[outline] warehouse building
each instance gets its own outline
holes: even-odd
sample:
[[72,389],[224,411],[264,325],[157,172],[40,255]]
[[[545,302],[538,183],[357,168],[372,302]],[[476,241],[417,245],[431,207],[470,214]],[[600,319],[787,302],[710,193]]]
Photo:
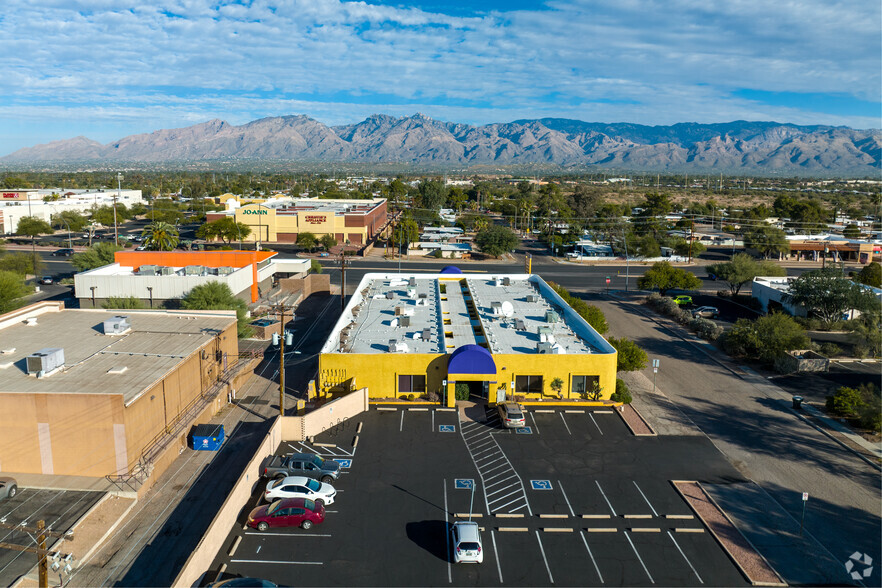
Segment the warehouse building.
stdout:
[[[366,274],[321,351],[319,363],[319,385],[323,393],[335,393],[366,387],[372,399],[424,397],[453,406],[456,384],[467,385],[471,398],[492,404],[506,400],[590,399],[596,391],[601,399],[608,399],[615,389],[617,351],[537,275],[465,275],[450,266],[438,274]],[[561,384],[559,393],[551,384],[559,379]]]
[[67,211],[73,211],[84,214],[102,206],[109,206],[115,202],[129,207],[135,204],[144,203],[141,190],[119,190],[105,189],[83,190],[64,190],[56,188],[54,189],[17,189],[0,191],[0,234],[12,234],[17,231],[18,223],[22,217],[31,216],[50,222],[52,215]]
[[258,251],[205,251],[201,252],[119,251],[115,254],[115,263],[77,274],[74,278],[75,294],[82,308],[97,308],[109,297],[136,297],[151,307],[158,306],[168,300],[182,299],[195,286],[217,281],[227,284],[234,294],[251,303],[257,302],[261,291],[265,292],[272,288],[275,279],[306,276],[310,267],[310,259],[279,259],[276,252]]
[[140,484],[153,474],[156,478],[180,452],[193,418],[214,414],[227,399],[226,390],[245,364],[239,361],[235,311],[126,311],[123,317],[116,311],[64,309],[63,302],[42,302],[0,316],[0,472],[124,479],[137,477]]
[[212,221],[231,216],[238,222],[248,225],[251,231],[246,240],[250,242],[265,242],[295,243],[300,233],[309,232],[319,237],[330,235],[341,244],[348,242],[352,245],[363,245],[372,239],[387,225],[387,199],[375,198],[371,200],[347,199],[285,199],[269,201],[263,204],[252,203],[207,215],[207,220]]

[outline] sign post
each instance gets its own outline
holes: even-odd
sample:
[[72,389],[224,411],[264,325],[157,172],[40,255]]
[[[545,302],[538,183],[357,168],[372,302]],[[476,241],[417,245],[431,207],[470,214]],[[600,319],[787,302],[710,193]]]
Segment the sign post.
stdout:
[[605,280],[606,282],[607,295],[608,293],[609,295],[609,287],[611,280],[609,276],[607,276]]
[[654,373],[653,380],[653,394],[656,390],[656,379],[658,371],[660,364],[660,359],[653,359],[652,361],[653,375]]
[[806,507],[807,501],[809,496],[807,492],[802,492],[802,504],[803,502],[802,516],[800,526],[800,536],[803,536],[804,523],[805,517]]

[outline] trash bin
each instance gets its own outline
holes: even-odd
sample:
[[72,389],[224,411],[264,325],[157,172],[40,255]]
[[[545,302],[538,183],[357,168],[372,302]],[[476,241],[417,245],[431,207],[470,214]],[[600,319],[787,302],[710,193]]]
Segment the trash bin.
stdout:
[[804,400],[802,396],[792,396],[792,405],[794,409],[801,409],[801,405],[803,401]]

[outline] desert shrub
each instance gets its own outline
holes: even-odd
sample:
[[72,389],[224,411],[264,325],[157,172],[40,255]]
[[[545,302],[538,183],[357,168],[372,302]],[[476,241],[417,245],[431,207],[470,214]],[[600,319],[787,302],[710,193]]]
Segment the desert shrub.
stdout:
[[626,383],[622,379],[618,378],[616,380],[616,391],[611,395],[610,399],[615,402],[620,402],[624,404],[630,404],[632,401],[632,397],[629,389]]
[[741,357],[758,360],[767,364],[771,364],[786,352],[796,349],[804,349],[808,347],[809,341],[801,326],[794,321],[792,317],[779,313],[774,313],[759,318],[753,321],[746,319],[738,319],[733,327],[728,331],[723,339],[723,347],[727,353],[735,357]]
[[878,433],[882,424],[882,399],[880,399],[880,391],[871,383],[866,383],[854,388],[843,386],[838,388],[835,394],[826,398],[826,408],[830,413],[856,421],[861,426]]
[[407,394],[407,400],[412,401],[414,401],[416,397],[413,393],[409,393],[411,394]]
[[439,402],[440,397],[438,393],[433,391],[429,391],[431,392],[428,392],[427,397],[430,402]]
[[695,318],[690,320],[689,324],[689,328],[695,332],[700,337],[706,340],[713,341],[717,339],[722,333],[724,329],[712,321],[702,318]]
[[468,400],[469,396],[469,388],[468,384],[462,383],[456,383],[455,386],[455,400]]
[[842,350],[837,344],[830,342],[825,342],[819,345],[819,352],[823,355],[830,357],[834,357],[842,354]]

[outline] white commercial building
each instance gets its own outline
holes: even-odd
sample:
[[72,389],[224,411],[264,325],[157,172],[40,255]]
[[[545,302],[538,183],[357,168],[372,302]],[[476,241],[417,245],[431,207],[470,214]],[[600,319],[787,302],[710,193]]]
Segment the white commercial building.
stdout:
[[33,216],[49,222],[52,215],[67,211],[85,213],[105,205],[111,206],[114,201],[127,207],[144,202],[141,190],[96,189],[92,190],[64,190],[56,188],[54,189],[14,189],[0,191],[0,234],[14,234],[22,217]]

